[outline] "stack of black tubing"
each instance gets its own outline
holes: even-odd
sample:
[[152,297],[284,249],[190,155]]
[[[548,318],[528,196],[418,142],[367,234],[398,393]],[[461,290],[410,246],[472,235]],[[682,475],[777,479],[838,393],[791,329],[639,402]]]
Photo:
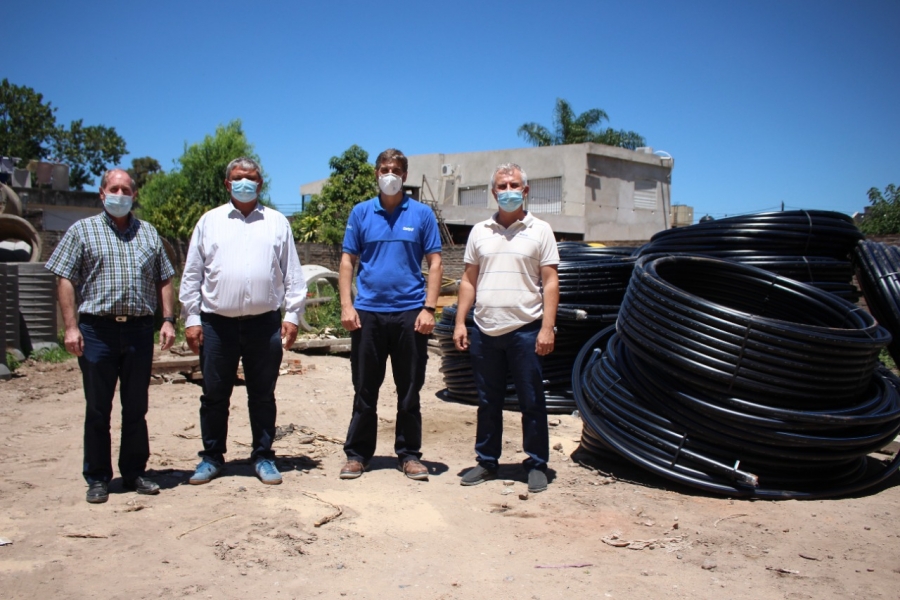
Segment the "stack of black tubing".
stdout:
[[657,233],[635,255],[640,256],[680,253],[698,254],[723,258],[759,267],[798,281],[805,282],[855,303],[859,298],[858,289],[852,284],[853,266],[848,257],[862,236],[849,216],[832,211],[798,210],[754,214],[707,221],[686,227],[670,229]]
[[866,456],[891,442],[900,430],[900,380],[880,365],[878,355],[891,337],[869,314],[842,299],[811,286],[752,267],[706,257],[674,256],[638,260],[615,328],[598,333],[578,354],[573,375],[576,402],[584,420],[583,446],[614,452],[642,467],[678,482],[723,495],[766,498],[821,498],[852,493],[880,483],[898,470],[900,457],[880,469],[872,468]]
[[892,336],[892,341],[888,346],[888,350],[896,365],[900,363],[900,248],[877,242],[861,241],[854,251],[853,260],[856,268],[857,278],[869,309],[881,325],[888,329]]
[[[559,246],[561,262],[558,269],[560,282],[560,303],[557,315],[557,331],[554,351],[544,359],[543,372],[548,413],[570,413],[576,408],[572,386],[572,368],[578,352],[593,335],[615,321],[633,269],[634,261],[630,256],[633,249],[594,247],[575,242],[561,242]],[[446,388],[441,395],[448,400],[476,404],[478,399],[468,352],[460,352],[455,349],[452,338],[457,311],[455,306],[445,308],[434,332],[442,352],[442,371]],[[505,410],[519,410],[518,401],[512,379],[508,377]],[[475,327],[471,310],[466,320],[468,329]]]

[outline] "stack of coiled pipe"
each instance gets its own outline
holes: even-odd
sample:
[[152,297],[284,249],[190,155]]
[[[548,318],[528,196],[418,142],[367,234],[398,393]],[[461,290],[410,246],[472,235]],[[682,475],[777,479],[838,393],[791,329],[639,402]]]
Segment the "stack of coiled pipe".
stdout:
[[900,248],[877,242],[861,241],[855,249],[853,255],[853,261],[856,268],[857,278],[869,309],[881,325],[888,329],[893,338],[887,349],[896,364],[900,364]]
[[[593,247],[582,243],[564,242],[559,244],[561,262],[558,268],[560,283],[560,303],[557,315],[557,331],[554,351],[543,360],[543,373],[548,413],[570,413],[576,408],[571,384],[574,360],[583,345],[598,331],[615,322],[634,264],[630,248]],[[442,395],[447,400],[476,404],[478,399],[468,352],[460,352],[455,349],[452,338],[456,316],[456,306],[445,308],[434,332],[442,353],[442,371],[445,385]],[[512,379],[508,377],[505,409],[518,411],[518,401]],[[471,310],[465,322],[470,329],[475,327]]]
[[665,230],[654,235],[649,242],[639,249],[636,256],[682,253],[697,254],[727,259],[759,267],[798,281],[807,283],[853,302],[859,300],[859,292],[852,283],[853,267],[848,256],[862,236],[849,216],[834,211],[796,210],[753,214],[702,222],[688,227]]
[[869,314],[842,299],[811,286],[752,267],[706,257],[673,256],[638,260],[615,328],[599,333],[581,351],[572,377],[576,400],[584,421],[583,445],[609,449],[640,466],[677,482],[724,495],[767,498],[821,498],[852,493],[883,481],[898,469],[900,458],[874,469],[866,456],[889,443],[900,430],[900,380],[879,365],[878,354],[891,337]]

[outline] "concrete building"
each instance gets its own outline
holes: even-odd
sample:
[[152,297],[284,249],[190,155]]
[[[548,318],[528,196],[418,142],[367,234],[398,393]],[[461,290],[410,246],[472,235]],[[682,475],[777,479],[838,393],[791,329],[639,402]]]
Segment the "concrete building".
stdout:
[[[434,201],[455,242],[464,243],[469,231],[474,224],[490,217],[498,208],[490,192],[490,178],[496,165],[508,162],[519,164],[527,174],[530,191],[526,208],[550,223],[560,239],[596,241],[647,240],[656,232],[670,227],[672,157],[655,155],[650,148],[635,151],[592,143],[451,154],[429,154],[409,156],[409,173],[405,186],[407,193],[419,200]],[[325,179],[300,186],[304,201],[321,190]]]
[[672,228],[685,227],[692,225],[694,221],[693,207],[684,205],[672,205],[670,208],[670,225]]

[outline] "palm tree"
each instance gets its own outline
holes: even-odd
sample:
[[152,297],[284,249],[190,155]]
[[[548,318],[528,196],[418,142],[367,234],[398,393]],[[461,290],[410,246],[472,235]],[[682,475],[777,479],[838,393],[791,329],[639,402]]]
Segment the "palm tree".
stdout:
[[600,129],[601,123],[609,120],[607,113],[600,109],[590,109],[576,116],[571,106],[566,100],[558,98],[554,112],[554,126],[555,130],[552,134],[547,128],[534,122],[526,123],[519,127],[518,134],[531,144],[538,146],[573,144],[590,142],[632,149],[646,145],[645,139],[636,132],[609,128]]

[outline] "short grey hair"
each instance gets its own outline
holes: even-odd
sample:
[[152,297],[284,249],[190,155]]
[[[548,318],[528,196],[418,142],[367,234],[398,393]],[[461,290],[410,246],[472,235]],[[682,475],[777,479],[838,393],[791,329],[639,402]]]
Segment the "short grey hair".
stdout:
[[100,189],[105,189],[107,185],[109,177],[112,173],[116,171],[120,171],[124,173],[129,177],[132,194],[135,194],[137,191],[136,184],[132,176],[124,169],[118,168],[114,168],[106,171],[103,175],[101,179],[100,185]]
[[521,175],[523,188],[528,185],[527,173],[518,165],[514,163],[504,163],[496,167],[491,177],[491,189],[494,190],[496,176],[501,173],[511,173],[518,171]]
[[226,181],[229,180],[232,172],[236,167],[246,170],[255,170],[260,178],[262,180],[262,173],[260,165],[253,159],[249,157],[240,157],[233,160],[227,165],[225,175]]

